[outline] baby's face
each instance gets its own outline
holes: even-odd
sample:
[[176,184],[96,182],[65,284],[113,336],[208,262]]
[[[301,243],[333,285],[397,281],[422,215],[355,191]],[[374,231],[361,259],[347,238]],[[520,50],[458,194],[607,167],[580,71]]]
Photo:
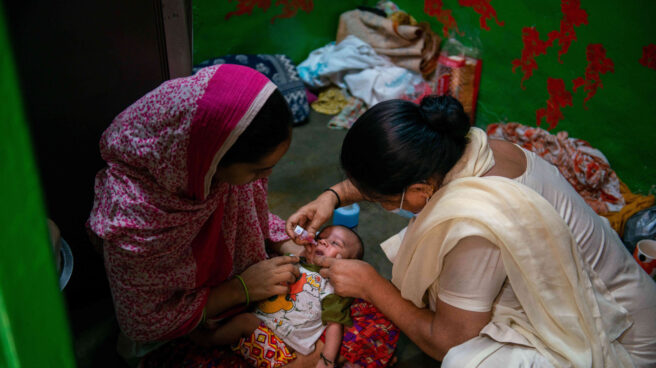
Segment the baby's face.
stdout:
[[358,241],[356,236],[350,231],[340,227],[331,227],[323,230],[317,237],[317,245],[306,247],[306,255],[310,262],[314,262],[315,257],[324,256],[330,258],[336,258],[338,254],[345,259],[355,257],[355,249]]

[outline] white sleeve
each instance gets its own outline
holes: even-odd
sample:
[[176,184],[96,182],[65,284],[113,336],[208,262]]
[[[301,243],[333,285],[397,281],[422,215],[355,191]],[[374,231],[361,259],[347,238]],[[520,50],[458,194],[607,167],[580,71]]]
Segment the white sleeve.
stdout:
[[488,243],[469,243],[458,245],[445,256],[443,269],[440,274],[437,295],[440,300],[455,307],[465,310],[477,312],[486,312],[491,310],[492,306],[502,287],[506,278],[506,274],[498,247]]

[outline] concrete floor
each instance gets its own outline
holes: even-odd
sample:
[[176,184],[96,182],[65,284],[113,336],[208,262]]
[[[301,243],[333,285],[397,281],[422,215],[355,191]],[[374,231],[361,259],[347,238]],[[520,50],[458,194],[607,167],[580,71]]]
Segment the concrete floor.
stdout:
[[[302,206],[312,200],[325,189],[345,178],[339,164],[339,157],[342,141],[347,131],[328,129],[327,123],[331,116],[318,113],[312,110],[308,123],[294,128],[292,142],[288,151],[274,169],[269,181],[269,205],[272,212],[285,219]],[[407,225],[408,220],[386,211],[376,204],[361,201],[359,223],[357,231],[365,242],[365,253],[364,260],[372,264],[385,278],[391,278],[392,266],[379,246],[380,243],[396,233]],[[402,335],[399,341],[397,352],[398,362],[396,367],[440,367],[438,363],[419,350],[406,336]]]

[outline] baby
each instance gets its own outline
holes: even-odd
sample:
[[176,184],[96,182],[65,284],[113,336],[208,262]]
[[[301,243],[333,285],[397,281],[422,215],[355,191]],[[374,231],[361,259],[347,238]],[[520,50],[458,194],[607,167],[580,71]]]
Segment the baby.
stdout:
[[344,226],[334,225],[323,228],[316,237],[316,242],[306,244],[299,267],[300,277],[295,283],[291,284],[289,294],[275,296],[259,303],[256,309],[250,313],[239,314],[217,328],[213,333],[213,342],[218,345],[239,343],[233,349],[240,352],[249,363],[256,367],[271,366],[280,366],[294,359],[293,351],[306,355],[314,351],[316,341],[320,338],[325,330],[325,342],[317,367],[334,367],[341,347],[344,324],[351,325],[350,306],[352,299],[337,296],[329,282],[319,274],[320,267],[312,264],[316,257],[323,256],[333,258],[340,257],[346,259],[362,259],[364,251],[362,239],[352,230]]

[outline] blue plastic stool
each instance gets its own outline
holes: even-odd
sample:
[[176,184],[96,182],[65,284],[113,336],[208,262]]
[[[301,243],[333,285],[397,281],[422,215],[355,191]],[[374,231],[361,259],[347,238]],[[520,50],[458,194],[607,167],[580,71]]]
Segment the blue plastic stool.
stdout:
[[336,209],[333,214],[333,219],[332,221],[333,225],[342,225],[350,228],[354,230],[357,228],[359,219],[360,208],[357,203],[353,203],[353,204]]

